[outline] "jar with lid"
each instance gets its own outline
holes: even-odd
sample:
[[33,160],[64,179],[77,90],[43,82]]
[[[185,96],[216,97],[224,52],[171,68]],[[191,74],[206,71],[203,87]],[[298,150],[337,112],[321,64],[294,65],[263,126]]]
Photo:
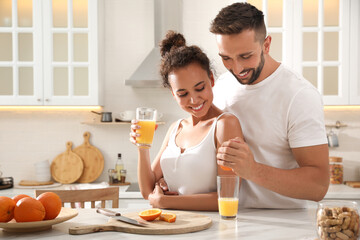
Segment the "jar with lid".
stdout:
[[330,183],[333,184],[342,184],[343,182],[343,167],[342,158],[340,157],[329,157],[329,161],[330,177]]
[[118,182],[116,170],[114,169],[110,169],[108,170],[109,184],[113,184]]
[[126,175],[127,171],[126,169],[122,169],[121,171],[120,169],[120,174],[121,178],[120,183],[125,183],[126,179]]
[[358,207],[357,203],[352,201],[332,200],[326,200],[318,203],[318,206],[316,216],[316,221],[317,233],[320,240],[335,239],[346,239],[350,240],[352,239],[356,240],[359,236],[359,216]]

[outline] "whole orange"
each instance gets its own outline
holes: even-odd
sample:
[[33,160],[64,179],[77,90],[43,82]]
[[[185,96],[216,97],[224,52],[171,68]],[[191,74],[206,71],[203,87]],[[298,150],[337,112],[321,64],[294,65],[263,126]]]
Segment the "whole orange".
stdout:
[[45,209],[41,202],[38,200],[30,197],[27,197],[20,199],[17,203],[14,210],[14,217],[17,222],[24,222],[41,221],[44,219],[45,215]]
[[56,194],[52,192],[46,192],[41,194],[36,198],[44,205],[46,213],[44,220],[48,220],[56,218],[60,212],[62,207],[62,202],[59,196]]
[[21,199],[25,197],[31,197],[25,194],[20,194],[15,196],[12,198],[14,200],[15,204]]
[[0,222],[7,222],[13,219],[14,213],[15,204],[14,200],[8,197],[2,196],[0,196]]

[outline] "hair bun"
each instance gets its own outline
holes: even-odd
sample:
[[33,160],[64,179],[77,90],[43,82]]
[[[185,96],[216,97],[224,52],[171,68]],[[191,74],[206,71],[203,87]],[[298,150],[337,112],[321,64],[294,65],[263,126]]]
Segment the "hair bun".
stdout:
[[168,31],[164,39],[160,42],[159,47],[160,45],[160,52],[162,57],[163,57],[169,52],[173,49],[178,48],[184,46],[186,46],[186,41],[183,35],[170,30],[171,31]]

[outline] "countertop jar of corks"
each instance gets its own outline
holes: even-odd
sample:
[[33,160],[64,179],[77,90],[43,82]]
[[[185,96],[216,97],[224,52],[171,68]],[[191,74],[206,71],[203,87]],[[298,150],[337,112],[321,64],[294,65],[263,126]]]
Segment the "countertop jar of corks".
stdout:
[[350,240],[354,240],[358,239],[359,235],[359,216],[358,207],[357,203],[352,201],[332,200],[326,200],[318,203],[317,213],[316,220],[317,231],[319,239],[324,240],[333,239]]
[[330,179],[330,183],[333,184],[342,184],[343,182],[343,159],[340,157],[329,157],[329,161]]

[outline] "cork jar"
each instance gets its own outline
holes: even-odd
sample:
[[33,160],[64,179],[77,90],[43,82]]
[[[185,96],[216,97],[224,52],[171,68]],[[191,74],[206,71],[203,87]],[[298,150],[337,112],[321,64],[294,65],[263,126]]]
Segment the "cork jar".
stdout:
[[326,200],[318,203],[318,206],[316,216],[316,221],[317,233],[320,240],[336,239],[347,240],[355,240],[359,238],[359,216],[358,207],[357,203],[352,201],[332,200]]
[[342,158],[340,157],[329,157],[329,161],[330,179],[330,183],[333,184],[342,184],[343,182],[343,165]]

